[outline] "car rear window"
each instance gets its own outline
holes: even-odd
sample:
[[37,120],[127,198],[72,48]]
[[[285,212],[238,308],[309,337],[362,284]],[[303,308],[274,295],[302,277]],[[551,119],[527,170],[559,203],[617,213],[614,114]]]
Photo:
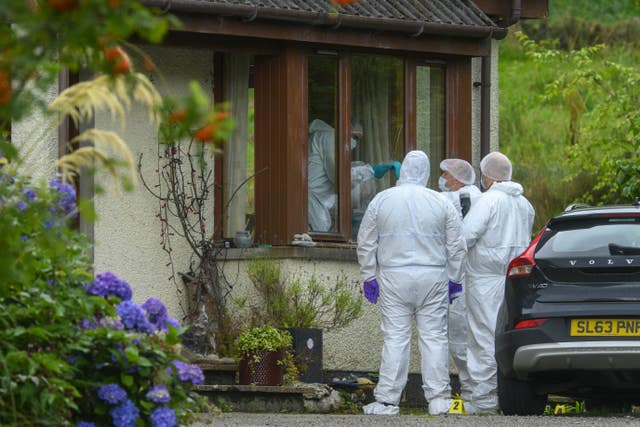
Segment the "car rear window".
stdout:
[[601,219],[579,220],[556,223],[541,242],[536,252],[536,257],[580,256],[640,255],[640,218],[603,218]]

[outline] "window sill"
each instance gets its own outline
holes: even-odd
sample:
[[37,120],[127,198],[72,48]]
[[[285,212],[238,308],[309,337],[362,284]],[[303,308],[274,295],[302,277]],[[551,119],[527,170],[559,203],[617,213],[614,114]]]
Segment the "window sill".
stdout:
[[317,245],[313,247],[293,246],[274,246],[262,247],[240,248],[221,248],[218,255],[219,259],[230,260],[242,260],[263,257],[269,257],[275,259],[305,259],[325,261],[340,261],[357,262],[356,248],[356,244],[341,244],[317,242]]

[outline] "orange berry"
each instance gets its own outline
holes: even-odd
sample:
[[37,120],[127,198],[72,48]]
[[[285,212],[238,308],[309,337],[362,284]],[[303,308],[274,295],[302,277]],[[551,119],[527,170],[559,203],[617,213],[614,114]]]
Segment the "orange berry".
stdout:
[[211,142],[215,139],[215,135],[216,127],[211,123],[207,123],[204,127],[200,128],[194,135],[194,140],[205,143],[206,142]]
[[118,74],[127,73],[131,71],[131,62],[127,54],[120,46],[108,47],[110,48],[105,49],[105,59],[109,62],[114,64],[112,69],[113,73]]

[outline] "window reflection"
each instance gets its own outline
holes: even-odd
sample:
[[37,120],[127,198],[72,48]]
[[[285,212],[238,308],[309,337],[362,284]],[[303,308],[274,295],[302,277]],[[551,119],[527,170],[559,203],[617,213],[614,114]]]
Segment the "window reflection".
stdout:
[[438,178],[440,174],[439,164],[445,157],[445,92],[444,69],[439,67],[423,65],[416,68],[416,88],[417,108],[416,117],[417,135],[416,148],[425,152],[429,157],[431,164],[431,171],[428,184],[430,188],[437,189]]

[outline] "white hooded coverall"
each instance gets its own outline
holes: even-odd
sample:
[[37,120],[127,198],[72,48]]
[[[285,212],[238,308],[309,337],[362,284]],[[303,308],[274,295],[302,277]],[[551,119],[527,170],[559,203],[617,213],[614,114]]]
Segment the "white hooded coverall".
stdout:
[[472,405],[480,412],[496,412],[498,408],[497,389],[497,365],[495,359],[495,331],[498,310],[503,299],[506,271],[509,262],[525,250],[530,241],[535,210],[524,196],[522,186],[514,181],[494,182],[477,201],[463,220],[463,232],[468,248],[466,274],[466,294],[468,329],[467,365],[473,388]]
[[[336,175],[335,168],[336,144],[334,128],[320,119],[316,119],[311,122],[309,129],[308,203],[308,209],[309,225],[311,230],[323,232],[331,231],[333,224],[333,211],[336,205],[337,196],[336,191]],[[371,165],[361,162],[351,162],[351,180],[352,186],[351,197],[353,202],[366,201],[375,194],[375,187],[372,182],[374,178],[374,173]],[[350,142],[352,150],[356,147],[357,142],[353,137]]]
[[[381,328],[384,340],[378,383],[373,394],[377,402],[398,406],[408,375],[412,322],[415,317],[418,335],[424,393],[432,414],[432,402],[441,401],[446,405],[435,413],[448,412],[450,389],[448,361],[447,317],[448,303],[448,279],[459,282],[461,278],[466,249],[461,233],[461,219],[453,206],[439,193],[425,187],[429,174],[429,159],[423,151],[411,151],[405,157],[396,186],[378,193],[365,212],[358,235],[358,257],[362,279],[366,280],[377,276],[380,287]],[[447,263],[452,276],[448,278]]]
[[[448,330],[449,338],[449,349],[458,372],[458,377],[460,382],[461,396],[463,400],[470,401],[472,387],[468,372],[466,359],[467,345],[467,323],[465,290],[466,286],[464,277],[461,282],[463,291],[461,295],[452,302],[449,306]],[[462,210],[460,199],[460,194],[468,194],[471,204],[472,209],[482,194],[476,185],[470,185],[466,185],[455,191],[445,191],[441,193],[451,201],[462,219]]]

